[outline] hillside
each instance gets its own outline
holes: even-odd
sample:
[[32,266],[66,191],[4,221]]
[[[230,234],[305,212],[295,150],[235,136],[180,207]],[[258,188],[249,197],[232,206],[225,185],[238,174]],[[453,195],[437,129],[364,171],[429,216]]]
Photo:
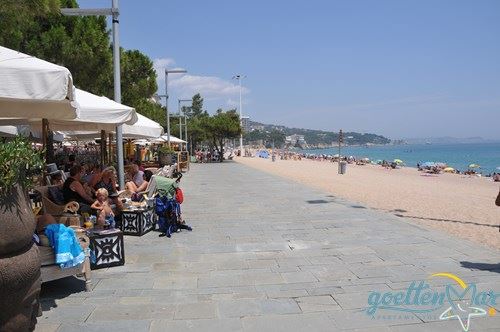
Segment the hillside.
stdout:
[[[260,122],[249,121],[249,126],[250,132],[245,135],[249,141],[263,140],[265,145],[269,140],[282,141],[277,138],[282,137],[284,142],[284,136],[297,135],[303,135],[308,147],[310,148],[336,146],[338,141],[338,132],[333,132],[318,130],[298,128],[291,128],[284,126],[259,123]],[[349,145],[383,144],[389,144],[391,140],[383,136],[370,133],[344,132],[344,144]]]

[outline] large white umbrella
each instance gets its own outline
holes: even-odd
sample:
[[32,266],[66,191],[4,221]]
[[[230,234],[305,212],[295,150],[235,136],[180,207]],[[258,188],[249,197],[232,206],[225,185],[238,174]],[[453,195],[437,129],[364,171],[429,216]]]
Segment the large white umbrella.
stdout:
[[[118,103],[106,97],[95,95],[80,89],[75,89],[75,95],[78,106],[79,113],[77,118],[71,120],[55,119],[49,121],[51,130],[68,131],[78,130],[97,131],[103,130],[110,131],[114,131],[117,124],[134,124],[138,118],[134,108]],[[0,118],[0,124],[30,124],[31,127],[38,128],[41,126],[41,119],[24,119]]]
[[[163,132],[163,127],[156,122],[142,115],[137,113],[137,122],[131,125],[125,124],[122,127],[122,133],[124,138],[157,138],[161,136]],[[75,138],[91,138],[98,137],[99,133],[95,131],[83,130],[77,130],[75,131],[64,131],[65,135]],[[108,131],[114,133],[115,129]]]
[[5,118],[15,117],[19,118],[58,119],[75,119],[79,113],[76,108],[73,82],[71,74],[67,68],[0,46],[0,117]]
[[18,135],[30,136],[29,135],[30,131],[28,126],[0,126],[0,137],[14,137]]
[[138,121],[131,125],[126,124],[122,126],[123,132],[123,137],[130,138],[156,138],[160,137],[163,133],[163,127],[156,122],[138,113]]
[[[35,130],[30,130],[30,126],[21,125],[23,126],[0,126],[0,137],[14,137],[20,135],[28,137],[31,133],[32,138],[41,139],[42,135],[41,131]],[[53,140],[59,142],[63,141],[65,136],[62,132],[56,131],[53,134]]]
[[[172,135],[170,135],[170,142],[173,143],[187,143],[187,142],[179,138]],[[164,135],[159,138],[163,141],[161,142],[168,142],[168,135]]]

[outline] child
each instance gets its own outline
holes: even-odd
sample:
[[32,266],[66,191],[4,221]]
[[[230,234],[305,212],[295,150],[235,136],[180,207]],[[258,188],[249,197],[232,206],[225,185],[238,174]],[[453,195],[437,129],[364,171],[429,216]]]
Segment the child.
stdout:
[[108,198],[108,192],[105,188],[101,188],[96,191],[96,196],[97,200],[93,203],[91,207],[96,210],[98,210],[97,224],[100,226],[108,225],[112,228],[116,227],[115,226],[114,218],[114,214],[109,203]]

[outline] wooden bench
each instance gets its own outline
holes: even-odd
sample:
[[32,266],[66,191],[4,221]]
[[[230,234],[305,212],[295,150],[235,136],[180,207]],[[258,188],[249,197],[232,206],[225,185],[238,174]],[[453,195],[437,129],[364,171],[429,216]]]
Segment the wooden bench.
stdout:
[[62,268],[55,263],[55,255],[53,250],[51,247],[41,246],[38,247],[40,252],[41,266],[41,279],[42,283],[63,278],[70,276],[74,276],[83,277],[85,280],[85,287],[86,291],[91,291],[92,282],[91,281],[91,273],[89,251],[88,249],[90,241],[88,237],[81,231],[75,230],[75,233],[85,254],[85,259],[83,263],[77,266],[69,268]]

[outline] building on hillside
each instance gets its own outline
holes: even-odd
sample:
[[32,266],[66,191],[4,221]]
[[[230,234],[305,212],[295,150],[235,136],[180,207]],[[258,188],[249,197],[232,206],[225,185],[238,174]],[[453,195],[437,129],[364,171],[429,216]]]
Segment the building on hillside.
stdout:
[[285,140],[285,144],[292,147],[298,147],[305,148],[307,147],[307,143],[304,137],[304,135],[302,135],[292,134],[294,135],[286,136]]

